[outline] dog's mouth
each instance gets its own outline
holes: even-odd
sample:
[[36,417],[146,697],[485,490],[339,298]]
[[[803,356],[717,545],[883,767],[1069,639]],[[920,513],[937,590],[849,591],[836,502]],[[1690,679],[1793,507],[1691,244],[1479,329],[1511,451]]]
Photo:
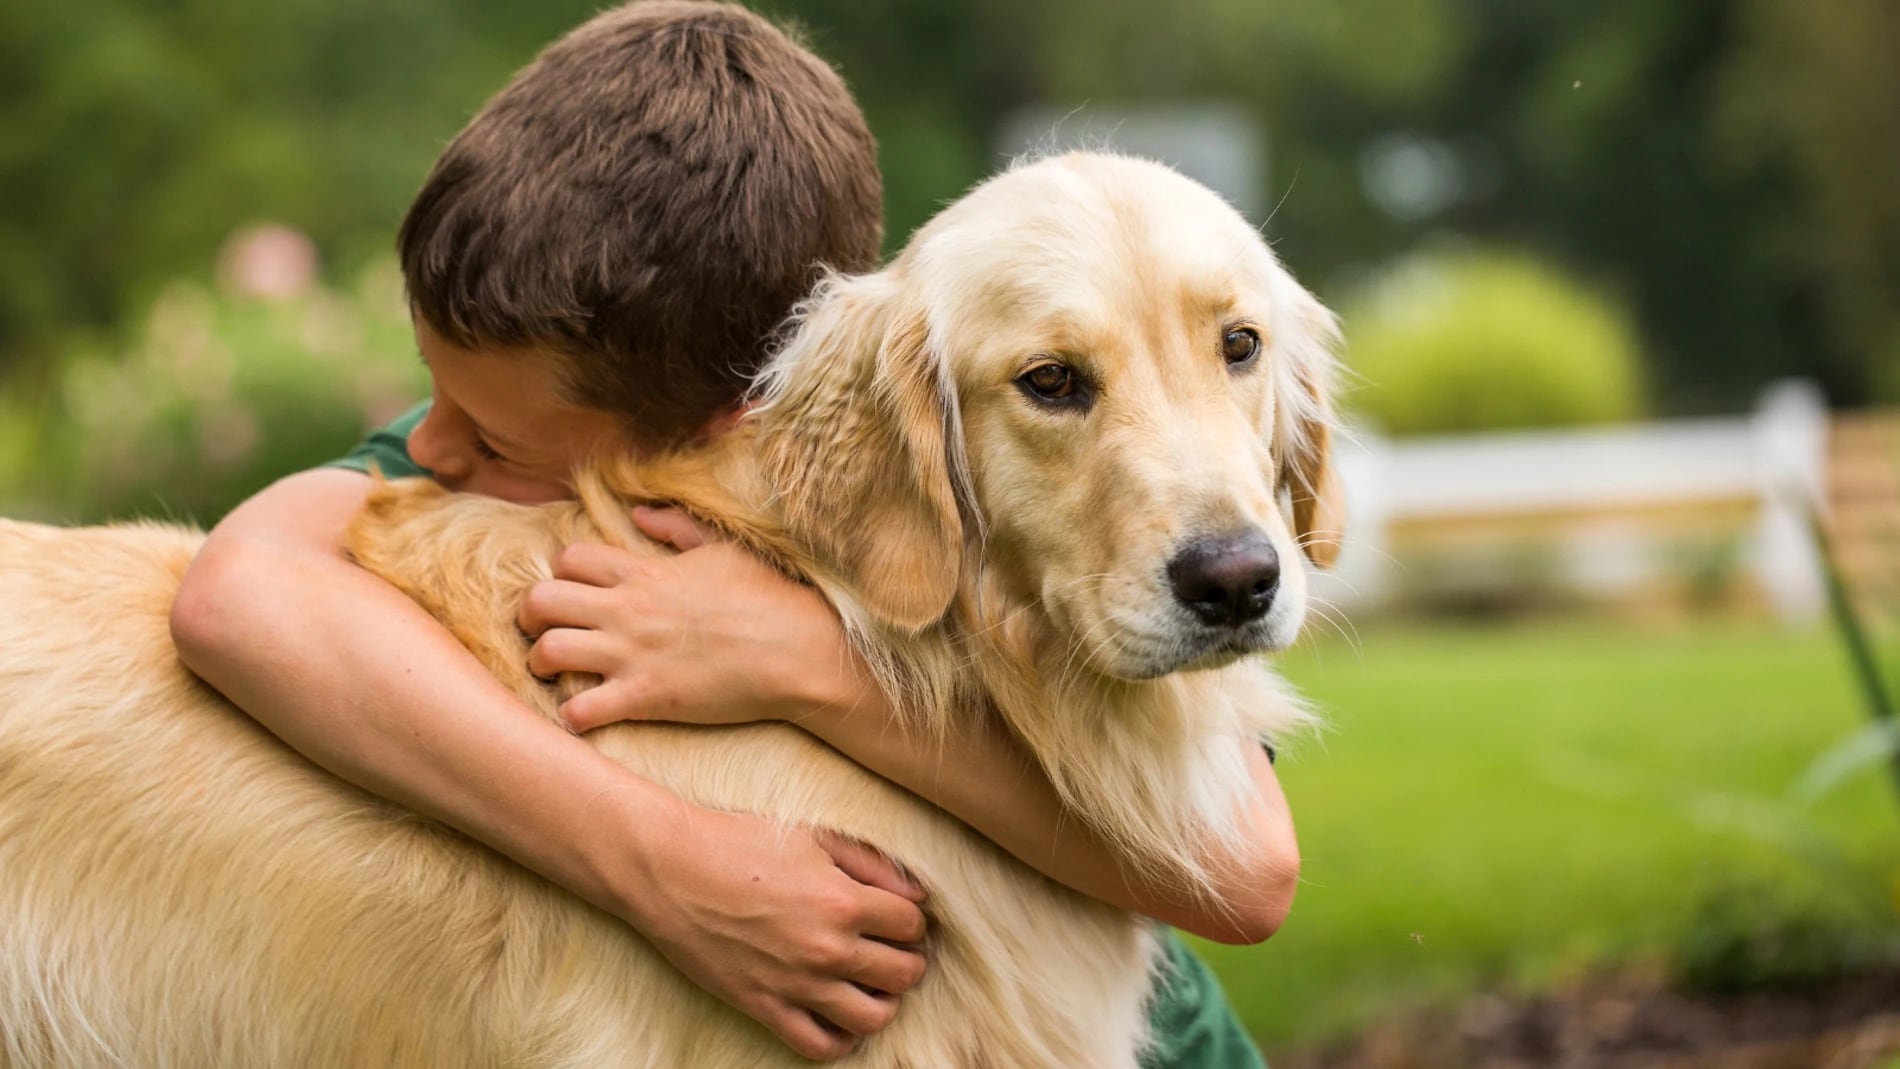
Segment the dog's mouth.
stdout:
[[[1284,648],[1285,644],[1274,642],[1270,634],[1262,634],[1258,637],[1250,636],[1230,636],[1226,639],[1211,642],[1207,651],[1181,665],[1176,671],[1190,671],[1219,668],[1249,656],[1275,652]],[[1259,631],[1265,632],[1270,629],[1262,627]]]
[[1281,640],[1269,620],[1262,620],[1237,628],[1212,627],[1196,624],[1182,627],[1170,634],[1149,636],[1145,641],[1125,638],[1119,642],[1108,643],[1097,661],[1109,675],[1131,681],[1149,681],[1177,673],[1218,669],[1250,656],[1280,651],[1290,644],[1290,640]]

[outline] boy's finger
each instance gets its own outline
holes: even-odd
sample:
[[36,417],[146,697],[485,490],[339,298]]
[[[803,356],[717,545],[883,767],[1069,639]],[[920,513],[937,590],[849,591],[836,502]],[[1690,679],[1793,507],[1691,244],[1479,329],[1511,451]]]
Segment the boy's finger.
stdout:
[[863,887],[859,891],[860,929],[863,935],[890,943],[903,944],[915,944],[923,941],[928,929],[928,919],[915,901],[872,887]]
[[578,694],[564,702],[558,709],[558,715],[570,731],[581,734],[609,724],[633,718],[631,707],[622,688],[613,681],[608,681]]
[[761,1019],[776,1035],[801,1057],[816,1061],[828,1061],[842,1057],[854,1050],[858,1038],[800,1008],[794,1007],[785,1010],[781,1016]]
[[579,628],[602,629],[611,621],[614,609],[614,596],[610,590],[578,582],[563,580],[547,580],[535,584],[524,594],[517,613],[517,626],[527,636],[536,637],[553,628]]
[[821,830],[815,835],[819,844],[829,855],[836,866],[859,882],[920,903],[926,896],[924,889],[887,856],[870,847],[851,839]]
[[641,531],[657,542],[670,545],[682,552],[697,548],[709,542],[721,540],[716,532],[703,528],[680,509],[637,506],[632,510],[632,521]]
[[889,995],[902,995],[920,982],[926,970],[926,962],[922,953],[872,940],[863,940],[859,960],[848,979],[874,991]]
[[889,1025],[897,1013],[897,1001],[894,997],[874,994],[848,981],[827,985],[810,999],[810,1009],[820,1020],[853,1037],[870,1035]]
[[571,628],[553,628],[544,632],[530,648],[527,661],[529,669],[537,678],[549,680],[564,672],[581,672],[607,676],[620,666],[613,641],[599,631]]
[[602,587],[612,587],[622,582],[638,563],[640,559],[623,549],[596,543],[579,542],[571,544],[563,548],[553,561],[553,578]]

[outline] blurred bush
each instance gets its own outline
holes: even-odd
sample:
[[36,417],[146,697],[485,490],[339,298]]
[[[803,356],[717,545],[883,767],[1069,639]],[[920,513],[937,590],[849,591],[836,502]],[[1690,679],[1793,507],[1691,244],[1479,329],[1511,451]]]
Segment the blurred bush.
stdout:
[[1694,791],[1692,804],[1702,819],[1724,824],[1766,850],[1747,862],[1706,873],[1694,917],[1676,936],[1669,958],[1677,980],[1690,990],[1729,994],[1780,988],[1802,988],[1900,964],[1900,872],[1889,855],[1871,865],[1855,860],[1839,848],[1831,822],[1820,819],[1816,805],[1832,795],[1888,776],[1898,738],[1892,725],[1879,719],[1843,734],[1809,760],[1799,776],[1783,794],[1742,798],[1705,790]]
[[1676,980],[1687,990],[1720,994],[1737,994],[1763,990],[1808,988],[1900,962],[1900,924],[1891,905],[1864,891],[1876,881],[1852,881],[1841,887],[1838,872],[1830,880],[1784,873],[1774,876],[1739,871],[1706,890],[1694,917],[1676,938],[1670,958]]
[[426,373],[416,357],[399,274],[392,260],[371,265],[348,287],[265,285],[263,289],[175,282],[161,293],[127,352],[96,345],[73,351],[39,391],[51,395],[35,406],[28,397],[0,395],[0,499],[7,511],[82,523],[150,515],[209,523],[277,477],[334,459],[426,391]]
[[35,463],[35,458],[42,432],[42,421],[37,411],[21,402],[19,398],[0,393],[0,516],[24,516],[33,512],[26,499],[26,487]]
[[1642,411],[1641,356],[1629,317],[1622,308],[1537,259],[1496,252],[1467,251],[1416,256],[1386,274],[1345,310],[1351,368],[1362,380],[1349,398],[1351,407],[1389,433],[1403,435],[1599,423],[1630,419]]

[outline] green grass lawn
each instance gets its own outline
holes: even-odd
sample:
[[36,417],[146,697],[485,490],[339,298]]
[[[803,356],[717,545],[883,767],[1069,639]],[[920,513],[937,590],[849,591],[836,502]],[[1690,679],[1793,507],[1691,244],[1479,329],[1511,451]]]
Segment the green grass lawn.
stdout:
[[1831,633],[1724,627],[1656,631],[1605,625],[1538,624],[1504,631],[1418,626],[1364,631],[1355,647],[1334,639],[1295,652],[1282,666],[1324,708],[1330,727],[1283,758],[1280,771],[1301,829],[1305,880],[1291,920],[1275,939],[1258,948],[1202,947],[1245,1020],[1268,1048],[1322,1039],[1395,1005],[1450,997],[1482,987],[1543,984],[1590,965],[1659,958],[1696,918],[1709,890],[1742,878],[1879,888],[1900,873],[1900,811],[1882,766],[1854,777],[1806,808],[1790,792],[1815,757],[1865,724],[1845,659]]

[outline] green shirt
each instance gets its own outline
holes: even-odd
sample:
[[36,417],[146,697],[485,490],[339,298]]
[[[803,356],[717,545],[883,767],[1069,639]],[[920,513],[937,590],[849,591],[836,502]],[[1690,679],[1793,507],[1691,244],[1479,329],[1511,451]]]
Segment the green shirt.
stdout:
[[416,405],[384,427],[373,432],[344,457],[325,466],[343,468],[369,474],[374,469],[391,479],[431,475],[410,457],[407,446],[410,435],[429,410],[431,402],[425,401]]
[[[1163,940],[1163,963],[1150,1010],[1152,1046],[1141,1059],[1143,1069],[1265,1069],[1265,1064],[1232,1009],[1212,972],[1172,929],[1166,929]],[[430,403],[423,402],[368,437],[350,453],[329,465],[367,473],[374,468],[390,479],[430,474],[411,459],[406,445],[410,434],[426,413]]]

